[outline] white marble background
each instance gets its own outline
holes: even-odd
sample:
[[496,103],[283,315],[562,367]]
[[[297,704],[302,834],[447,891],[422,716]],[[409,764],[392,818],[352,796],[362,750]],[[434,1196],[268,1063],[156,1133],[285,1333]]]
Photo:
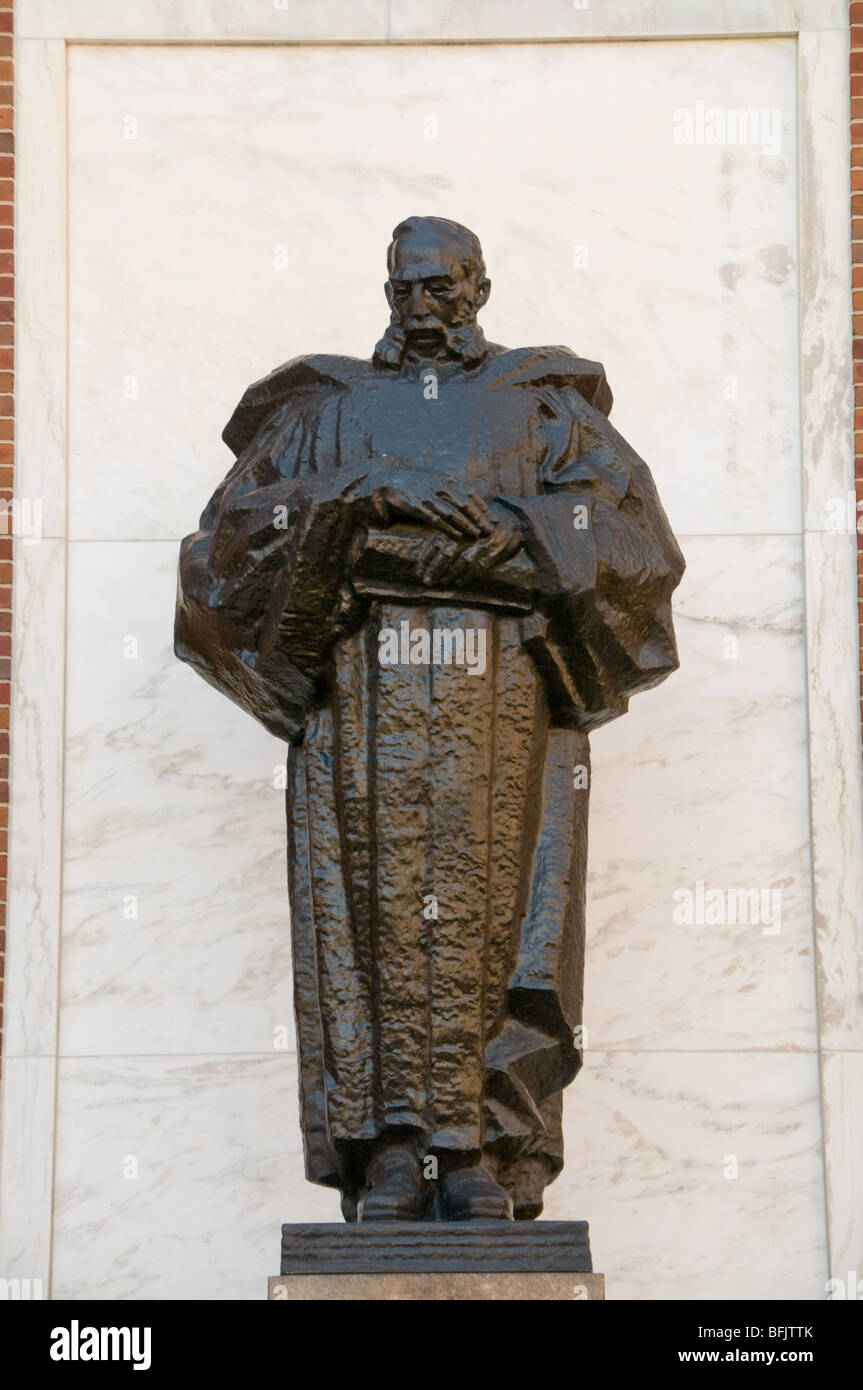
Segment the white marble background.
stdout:
[[[70,402],[64,813],[53,1297],[259,1297],[276,1266],[280,1221],[338,1218],[335,1196],[303,1182],[292,1036],[282,794],[272,783],[284,749],[171,656],[176,549],[231,461],[218,434],[246,384],[303,350],[368,354],[386,321],[384,252],[393,224],[413,211],[454,216],[480,233],[494,289],[483,327],[505,344],[562,342],[604,362],[617,398],[613,420],[649,462],[689,563],[676,607],[682,670],[594,738],[586,1069],[567,1094],[567,1169],[549,1193],[547,1217],[591,1219],[596,1267],[606,1272],[609,1297],[823,1297],[827,1268],[810,859],[797,320],[796,53],[792,39],[415,48],[73,47],[69,52]],[[782,931],[768,936],[757,926],[676,926],[672,894],[701,880],[710,888],[782,888]],[[780,110],[782,150],[675,145],[672,113],[696,104]],[[288,1051],[274,1049],[274,1029],[288,1026]]]

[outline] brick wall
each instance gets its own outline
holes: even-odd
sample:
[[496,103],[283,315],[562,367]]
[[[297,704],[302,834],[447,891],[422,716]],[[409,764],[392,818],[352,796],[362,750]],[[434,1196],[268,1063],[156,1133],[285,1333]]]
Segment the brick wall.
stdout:
[[[859,519],[863,514],[863,3],[853,0],[850,6],[851,34],[850,72],[852,263],[853,364],[854,380],[854,432],[855,482],[858,523],[857,527],[858,569],[858,613],[861,649],[861,675],[863,675],[863,536]],[[861,718],[863,718],[863,695],[861,695]]]
[[5,971],[7,854],[9,804],[9,746],[12,552],[11,517],[7,510],[13,494],[14,413],[13,409],[14,353],[14,251],[13,247],[14,175],[12,5],[0,3],[0,500],[6,503],[6,524],[0,528],[0,1057],[2,1053],[3,993]]

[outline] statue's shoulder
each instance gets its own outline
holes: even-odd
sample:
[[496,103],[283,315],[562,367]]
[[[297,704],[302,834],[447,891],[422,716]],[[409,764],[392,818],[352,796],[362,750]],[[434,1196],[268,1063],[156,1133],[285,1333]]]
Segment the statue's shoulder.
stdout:
[[543,387],[549,386],[574,388],[587,402],[607,416],[611,409],[613,398],[602,363],[579,356],[567,347],[557,345],[502,349],[492,353],[483,370],[491,386]]
[[279,366],[263,378],[248,387],[223,431],[222,438],[237,456],[246,448],[271,412],[295,394],[319,388],[323,390],[339,390],[346,389],[374,371],[371,362],[349,357],[329,354],[316,354],[295,358]]

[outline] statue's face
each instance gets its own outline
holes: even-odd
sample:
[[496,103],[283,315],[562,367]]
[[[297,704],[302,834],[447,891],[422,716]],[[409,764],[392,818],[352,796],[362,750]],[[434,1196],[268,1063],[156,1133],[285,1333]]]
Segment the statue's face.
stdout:
[[422,228],[399,237],[393,253],[393,264],[386,288],[387,298],[410,346],[421,352],[434,354],[447,346],[447,330],[473,323],[479,310],[488,298],[490,281],[467,273],[460,257],[458,242],[429,228]]

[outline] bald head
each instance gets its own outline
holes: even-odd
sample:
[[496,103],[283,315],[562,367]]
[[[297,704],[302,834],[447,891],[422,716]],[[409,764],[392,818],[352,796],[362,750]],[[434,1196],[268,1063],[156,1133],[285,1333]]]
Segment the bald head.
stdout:
[[398,247],[406,254],[412,247],[434,251],[439,256],[444,256],[452,263],[460,264],[465,274],[480,280],[485,276],[485,267],[479,238],[469,229],[460,223],[444,218],[415,216],[404,220],[394,229],[387,257],[388,270],[392,273],[397,263],[396,254]]

